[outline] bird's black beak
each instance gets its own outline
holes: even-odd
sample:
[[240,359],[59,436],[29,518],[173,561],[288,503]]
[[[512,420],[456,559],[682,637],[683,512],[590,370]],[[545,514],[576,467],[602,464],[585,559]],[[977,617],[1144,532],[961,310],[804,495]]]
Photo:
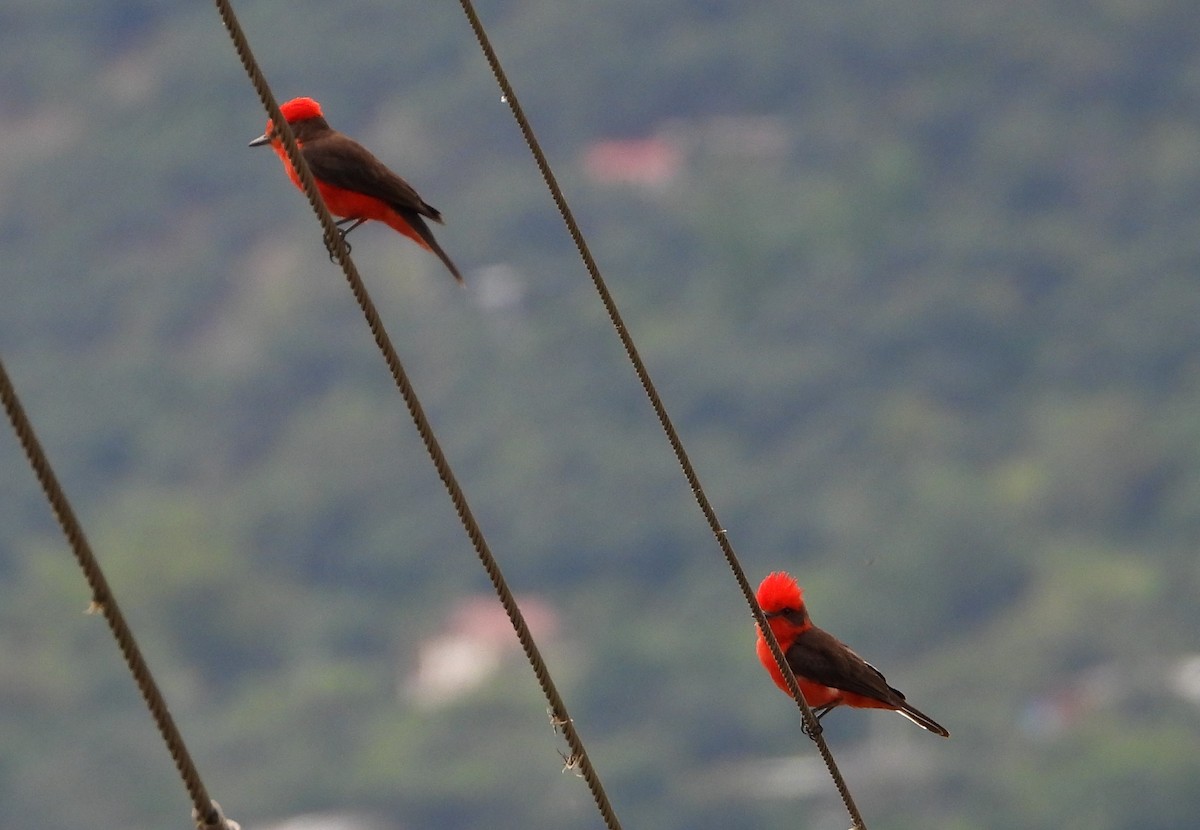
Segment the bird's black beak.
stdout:
[[271,139],[270,134],[264,134],[259,137],[251,141],[248,146],[251,147],[256,147],[270,143]]

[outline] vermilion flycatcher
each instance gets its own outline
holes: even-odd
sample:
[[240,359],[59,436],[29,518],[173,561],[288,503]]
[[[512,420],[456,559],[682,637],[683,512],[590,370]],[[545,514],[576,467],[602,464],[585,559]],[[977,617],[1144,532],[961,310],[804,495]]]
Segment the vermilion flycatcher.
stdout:
[[[949,732],[935,721],[909,704],[902,693],[889,685],[883,675],[844,644],[812,623],[804,604],[801,589],[795,579],[785,572],[775,572],[768,575],[759,586],[757,599],[797,681],[804,698],[818,718],[841,704],[856,708],[878,708],[896,711],[923,728],[944,737],[949,737]],[[760,629],[756,628],[757,638],[756,649],[759,659],[778,687],[790,696],[786,683]]]
[[[364,222],[371,220],[383,222],[439,257],[457,280],[462,283],[462,275],[434,238],[425,218],[442,223],[440,212],[423,201],[414,188],[388,168],[360,144],[330,127],[317,100],[302,97],[285,102],[280,109],[294,134],[303,156],[314,175],[319,192],[330,212],[341,219],[337,224],[353,223],[342,231],[343,236]],[[291,165],[273,124],[269,120],[265,133],[249,143],[251,147],[269,144],[280,158],[290,178],[297,187],[302,189],[298,175]]]

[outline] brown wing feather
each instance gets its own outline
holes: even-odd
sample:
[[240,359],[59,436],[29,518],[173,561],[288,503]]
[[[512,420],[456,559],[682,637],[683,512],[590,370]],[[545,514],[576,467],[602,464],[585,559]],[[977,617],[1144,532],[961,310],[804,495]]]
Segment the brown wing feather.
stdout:
[[788,650],[786,656],[795,673],[819,684],[883,701],[899,707],[904,703],[904,695],[888,685],[883,675],[836,638],[819,628],[814,627],[799,636]]
[[440,223],[442,219],[439,211],[424,202],[411,185],[390,170],[363,146],[343,134],[330,130],[325,134],[302,143],[302,152],[314,175],[332,185],[380,199],[402,214],[417,213]]

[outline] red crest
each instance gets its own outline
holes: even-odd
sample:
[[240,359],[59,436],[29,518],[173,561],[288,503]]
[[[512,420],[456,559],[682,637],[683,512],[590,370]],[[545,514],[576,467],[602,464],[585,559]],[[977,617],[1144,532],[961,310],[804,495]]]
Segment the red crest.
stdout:
[[323,113],[319,104],[316,100],[308,97],[300,97],[288,101],[281,105],[280,109],[285,119],[289,124],[312,118],[323,117]]
[[765,613],[776,613],[789,609],[799,609],[803,607],[802,590],[795,579],[788,573],[780,571],[771,573],[763,580],[758,589],[757,596],[759,604]]

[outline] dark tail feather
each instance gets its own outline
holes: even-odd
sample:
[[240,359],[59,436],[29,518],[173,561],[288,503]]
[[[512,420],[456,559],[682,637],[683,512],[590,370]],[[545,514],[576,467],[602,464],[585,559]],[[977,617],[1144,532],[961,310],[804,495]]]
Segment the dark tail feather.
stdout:
[[464,279],[456,266],[435,240],[430,237],[429,241],[433,251],[442,261],[460,285],[464,283]]
[[[465,283],[459,270],[437,242],[428,226],[419,215],[412,214],[406,219],[420,237],[420,243],[429,250],[439,257],[460,285]],[[441,222],[440,214],[433,210],[435,215],[431,217],[436,221]]]
[[929,731],[947,738],[951,735],[946,729],[931,718],[905,702],[896,710],[902,715],[919,726]]

